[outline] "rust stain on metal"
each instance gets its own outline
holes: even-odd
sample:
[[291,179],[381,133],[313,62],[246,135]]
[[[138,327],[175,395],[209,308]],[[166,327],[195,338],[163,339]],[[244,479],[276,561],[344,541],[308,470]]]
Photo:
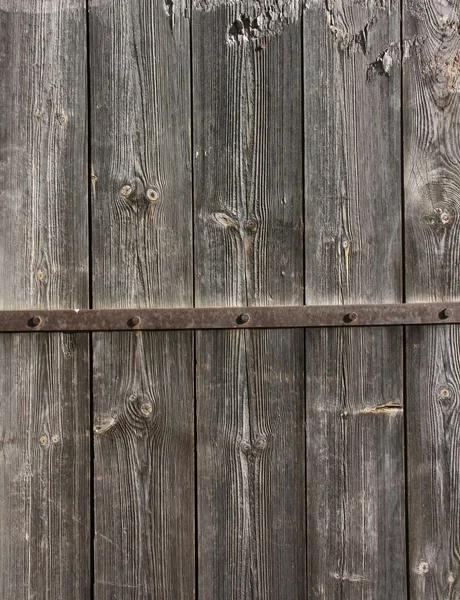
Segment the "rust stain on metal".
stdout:
[[454,324],[460,322],[460,302],[445,303],[387,304],[376,305],[328,306],[240,307],[205,308],[151,309],[136,309],[136,313],[133,317],[133,309],[80,309],[70,310],[0,311],[0,332],[99,331],[155,330],[231,329],[241,327],[259,329],[290,328],[384,326]]

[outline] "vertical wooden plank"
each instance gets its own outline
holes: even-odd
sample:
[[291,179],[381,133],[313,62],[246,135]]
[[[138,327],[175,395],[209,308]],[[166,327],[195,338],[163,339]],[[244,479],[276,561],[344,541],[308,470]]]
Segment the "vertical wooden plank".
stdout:
[[[196,297],[197,306],[303,304],[303,231],[301,101],[301,47],[300,8],[298,2],[201,2],[196,2],[192,19],[195,187],[195,247]],[[305,598],[304,395],[303,355],[304,336],[301,330],[197,332],[197,479],[198,501],[198,596],[203,599],[279,598],[288,599]]]
[[[305,157],[306,297],[308,304],[388,302],[401,301],[401,234],[399,4],[395,2],[314,1],[306,3],[304,19]],[[351,330],[311,330],[306,333],[307,397],[307,522],[309,598],[390,599],[406,597],[402,388],[402,334],[400,328]]]
[[[458,135],[460,124],[459,76],[460,46],[460,12],[457,4],[430,0],[404,3],[403,24],[406,54],[404,66],[404,142],[406,241],[406,297],[409,302],[455,300],[459,298],[458,286],[460,185]],[[458,408],[459,371],[458,366],[459,327],[445,327],[407,328],[408,480],[409,514],[409,564],[411,597],[416,600],[429,597],[435,599],[460,597],[460,576],[458,520],[459,503]]]
[[405,598],[404,512],[404,465],[402,413],[402,329],[378,328],[362,330],[325,329],[307,334],[306,352],[307,366],[306,385],[307,393],[307,522],[309,593],[311,598],[386,598]]
[[[0,177],[4,201],[0,205],[0,243],[1,309],[86,307],[88,290],[86,117],[86,17],[83,3],[72,0],[29,2],[25,0],[0,0],[0,94],[3,114],[0,123]],[[0,546],[0,597],[16,599],[90,597],[90,577],[89,426],[88,335],[63,334],[7,335],[0,336]]]
[[460,464],[458,437],[460,409],[458,405],[460,378],[458,355],[460,332],[457,326],[436,327],[408,327],[407,346],[408,466],[409,522],[409,557],[411,598],[418,599],[427,598],[440,599],[460,597],[460,562],[458,557],[459,537],[459,513],[458,509]]
[[[90,26],[93,211],[93,302],[95,307],[188,306],[193,304],[192,255],[192,212],[190,118],[190,57],[188,1],[170,3],[123,0],[116,2],[90,1]],[[100,599],[124,598],[187,599],[194,597],[194,429],[193,336],[192,332],[138,333],[99,334],[93,337],[95,454],[95,596]]]

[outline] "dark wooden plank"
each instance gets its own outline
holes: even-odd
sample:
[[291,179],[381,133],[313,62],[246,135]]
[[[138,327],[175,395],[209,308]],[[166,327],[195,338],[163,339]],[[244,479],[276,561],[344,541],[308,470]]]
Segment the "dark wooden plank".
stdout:
[[[116,3],[94,1],[90,3],[91,93],[93,209],[93,307],[178,307],[193,304],[192,257],[192,212],[190,118],[190,59],[189,22],[185,16],[188,3],[171,3],[124,0]],[[161,333],[95,334],[94,339],[95,483],[95,594],[97,598],[124,598],[187,599],[195,597],[194,511],[194,473],[193,334],[189,332]]]
[[[0,177],[4,201],[0,208],[0,309],[86,307],[88,290],[86,116],[86,17],[83,3],[70,0],[31,3],[26,0],[0,0],[0,94],[3,114],[0,123]],[[26,334],[0,336],[0,454],[0,597],[16,599],[90,597],[90,474],[88,335],[48,334],[32,336]]]
[[[197,1],[192,18],[194,119],[196,304],[200,306],[303,304],[303,231],[301,101],[301,33],[298,3],[241,2],[230,3]],[[197,332],[197,462],[198,516],[198,593],[200,598],[267,598],[298,599],[306,596],[305,579],[304,415],[303,332],[290,330],[233,332]]]
[[[406,43],[406,60],[404,64],[404,147],[406,236],[406,296],[409,301],[445,301],[458,299],[459,224],[460,188],[458,133],[460,124],[459,71],[460,40],[459,31],[460,16],[457,5],[431,0],[421,0],[417,3],[404,1],[403,26]],[[407,328],[408,484],[409,512],[409,561],[411,597],[416,600],[429,597],[435,599],[460,597],[458,538],[459,487],[458,478],[460,461],[457,450],[458,392],[459,375],[458,362],[459,327],[446,328]]]
[[95,594],[97,598],[194,598],[194,592],[194,435],[193,334],[172,332],[98,334],[94,342],[95,454]]
[[[306,242],[306,303],[401,302],[401,234],[399,4],[390,0],[383,2],[307,2],[304,15]],[[402,337],[400,329],[340,331],[307,331],[307,521],[309,598],[389,599],[406,597],[402,396]]]
[[0,367],[2,374],[0,382],[1,413],[0,428],[0,566],[0,594],[2,598],[28,599],[33,597],[47,599],[90,598],[91,579],[90,564],[90,518],[89,377],[87,336],[83,334],[2,335],[0,346]]

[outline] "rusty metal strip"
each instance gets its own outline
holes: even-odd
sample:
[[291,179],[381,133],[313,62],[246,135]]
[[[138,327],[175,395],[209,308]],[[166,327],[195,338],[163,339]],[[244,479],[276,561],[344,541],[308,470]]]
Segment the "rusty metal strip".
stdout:
[[50,310],[0,311],[0,332],[114,331],[145,330],[178,330],[288,328],[377,326],[444,324],[460,323],[460,302],[446,303],[394,304],[378,305],[328,306],[308,306],[221,308],[136,309]]

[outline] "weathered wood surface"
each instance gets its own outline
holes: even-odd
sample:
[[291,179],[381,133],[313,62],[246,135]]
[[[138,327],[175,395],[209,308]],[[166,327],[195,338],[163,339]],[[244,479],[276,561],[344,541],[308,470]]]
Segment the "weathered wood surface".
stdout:
[[[306,303],[401,302],[402,253],[401,230],[400,124],[399,5],[389,0],[381,3],[367,2],[307,2],[304,15],[305,157],[305,239]],[[307,557],[309,598],[390,599],[406,597],[402,385],[402,330],[374,328],[354,331],[312,330],[306,332],[307,430]]]
[[[460,128],[460,12],[457,4],[426,0],[404,3],[403,25],[406,55],[404,66],[404,150],[406,235],[406,297],[408,301],[458,300],[459,258],[460,173],[458,167],[460,152],[458,143]],[[454,326],[446,328],[407,328],[407,355],[409,560],[411,598],[460,599],[459,526],[458,520],[460,490],[459,485],[460,459],[458,454],[459,384],[458,349],[460,328]]]
[[[93,212],[93,307],[154,306],[189,306],[193,304],[192,255],[192,210],[190,116],[190,46],[186,4],[155,2],[124,0],[117,3],[94,1],[90,3],[91,92]],[[100,335],[94,335],[95,517],[95,597],[102,599],[190,599],[195,595],[193,332]]]
[[163,332],[137,333],[97,334],[94,341],[95,461],[95,598],[161,599],[193,598],[195,589],[194,542],[194,403],[192,333]]
[[362,330],[323,329],[312,335],[308,331],[306,346],[307,372],[306,376],[307,406],[307,523],[309,598],[389,599],[405,597],[404,492],[404,468],[402,396],[402,329],[376,328]]
[[89,598],[91,583],[90,559],[91,555],[90,513],[89,374],[87,334],[23,334],[2,336],[0,346],[0,367],[2,375],[0,382],[1,414],[0,427],[0,566],[0,597],[22,600],[37,598],[58,600],[64,598]]
[[[25,0],[0,0],[0,96],[2,100],[2,117],[0,121],[0,176],[3,198],[0,208],[0,241],[1,309],[87,307],[88,285],[86,115],[86,22],[84,4],[72,0],[32,2]],[[1,335],[0,349],[0,598],[31,599],[89,598],[91,581],[90,564],[90,466],[88,338],[85,334]]]
[[458,357],[460,339],[458,326],[409,328],[407,338],[408,473],[409,523],[409,561],[411,588],[411,598],[418,600],[429,598],[436,600],[460,598],[460,564],[459,553],[460,537],[459,492],[460,465],[459,420],[460,367]]
[[[196,305],[303,304],[303,233],[301,99],[301,33],[297,2],[290,7],[268,2],[225,3],[197,1],[192,18],[194,124]],[[303,332],[281,330],[244,332],[197,332],[197,397],[198,585],[198,597],[205,599],[277,598],[292,599],[305,598],[305,496]]]

